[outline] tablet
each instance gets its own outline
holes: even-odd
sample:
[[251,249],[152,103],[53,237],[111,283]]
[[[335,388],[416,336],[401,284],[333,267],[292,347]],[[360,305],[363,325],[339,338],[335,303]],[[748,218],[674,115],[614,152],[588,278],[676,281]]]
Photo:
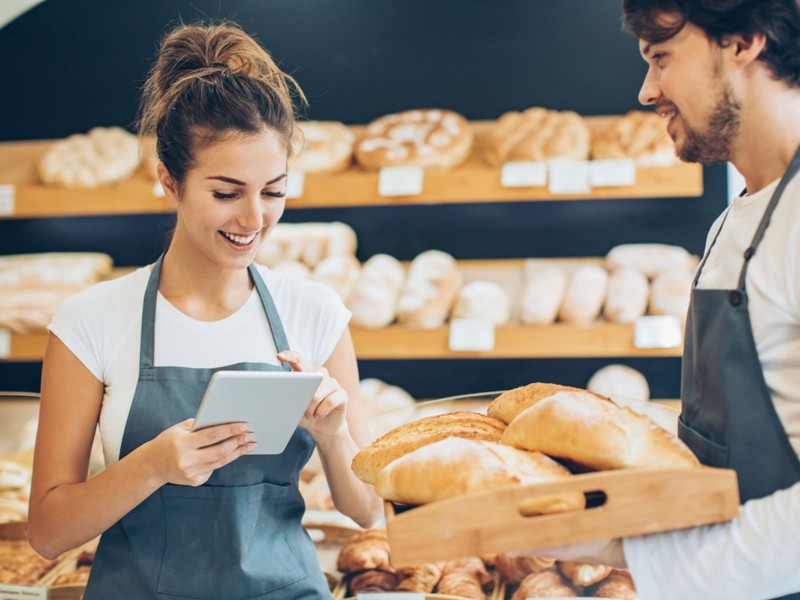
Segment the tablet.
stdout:
[[193,430],[234,422],[247,422],[251,424],[257,445],[256,449],[248,454],[281,454],[286,447],[322,379],[322,374],[314,372],[258,371],[217,371],[211,378],[195,417]]

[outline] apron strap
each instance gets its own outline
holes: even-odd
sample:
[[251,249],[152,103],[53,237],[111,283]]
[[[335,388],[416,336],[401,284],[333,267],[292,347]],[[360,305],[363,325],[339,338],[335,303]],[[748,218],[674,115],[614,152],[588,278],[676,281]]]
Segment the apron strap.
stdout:
[[[726,209],[726,211],[722,221],[713,239],[699,265],[692,283],[692,287],[696,288],[703,269],[709,257],[712,250],[715,245],[727,219],[730,211],[730,207]],[[744,194],[743,191],[740,196]]]
[[155,318],[158,289],[161,267],[164,255],[162,254],[153,265],[145,292],[143,303],[139,362],[140,368],[146,368],[153,367],[154,361],[154,350]]
[[[260,298],[268,320],[276,347],[279,352],[291,350],[280,318],[276,307],[272,297],[259,273],[254,263],[247,268],[255,285],[258,294]],[[283,363],[283,367],[290,368],[288,364]]]

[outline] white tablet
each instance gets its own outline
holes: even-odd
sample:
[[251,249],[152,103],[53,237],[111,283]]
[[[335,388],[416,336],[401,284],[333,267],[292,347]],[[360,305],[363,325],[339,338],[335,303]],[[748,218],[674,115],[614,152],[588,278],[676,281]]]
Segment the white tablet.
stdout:
[[322,379],[322,373],[312,372],[259,371],[217,371],[211,378],[195,417],[193,430],[234,422],[247,422],[251,424],[257,446],[250,454],[281,454],[286,447]]

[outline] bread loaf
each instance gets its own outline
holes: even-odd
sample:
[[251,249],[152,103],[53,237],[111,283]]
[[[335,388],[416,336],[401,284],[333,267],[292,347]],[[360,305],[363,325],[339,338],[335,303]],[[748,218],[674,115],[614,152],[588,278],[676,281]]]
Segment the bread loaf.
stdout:
[[587,385],[588,390],[612,399],[621,398],[647,402],[651,396],[646,378],[638,371],[628,366],[613,364],[599,369],[590,379]]
[[550,569],[529,575],[520,583],[519,587],[512,596],[511,600],[525,600],[529,598],[551,598],[578,597],[580,594],[579,590],[569,585],[567,581],[554,569]]
[[633,580],[629,572],[624,570],[614,569],[611,574],[593,588],[590,593],[595,597],[600,598],[612,598],[618,600],[637,600],[638,597]]
[[485,600],[486,596],[478,579],[472,573],[457,571],[452,571],[443,575],[437,585],[436,590],[438,594],[453,596],[475,600]]
[[691,296],[694,275],[687,271],[678,269],[661,272],[652,283],[649,308],[648,312],[653,315],[672,315],[684,322],[686,318]]
[[479,319],[491,322],[496,326],[507,324],[511,317],[511,303],[507,292],[498,284],[488,281],[473,281],[463,286],[459,293],[450,318],[471,319]]
[[521,412],[540,400],[561,391],[572,391],[579,392],[586,391],[577,388],[550,383],[536,382],[509,390],[496,397],[487,407],[487,415],[508,424]]
[[624,244],[612,248],[606,256],[606,267],[610,272],[621,267],[630,267],[638,270],[651,279],[663,271],[678,269],[688,271],[693,271],[697,263],[696,259],[682,247],[662,244]]
[[487,570],[485,564],[481,558],[477,556],[469,556],[447,561],[442,566],[442,576],[455,572],[468,574],[475,578],[483,590],[490,590],[493,586],[493,581],[492,577]]
[[356,136],[343,124],[335,121],[298,121],[293,145],[295,150],[290,162],[290,169],[305,173],[334,173],[343,171],[348,169],[352,162],[353,148]]
[[352,464],[352,469],[358,478],[370,484],[374,484],[381,470],[391,462],[421,447],[449,437],[460,437],[498,442],[506,424],[492,418],[475,412],[461,411],[428,417],[402,425],[374,441],[371,445],[357,453]]
[[329,223],[277,223],[259,249],[256,259],[259,263],[271,266],[282,260],[289,259],[300,261],[311,267],[316,266],[324,257],[342,255],[354,255],[357,244],[355,231],[347,224],[339,222]]
[[569,278],[564,270],[553,267],[545,267],[534,272],[523,288],[520,300],[520,318],[523,324],[549,324],[554,322],[558,314],[565,295]]
[[[376,493],[384,499],[407,504],[423,504],[459,495],[513,485],[518,485],[569,478],[571,472],[543,454],[527,452],[491,442],[450,437],[419,448],[393,461],[380,472],[375,484]],[[575,509],[583,507],[583,495],[572,494],[550,500],[547,512]]]
[[608,272],[600,266],[590,264],[582,266],[572,274],[559,312],[559,319],[565,322],[577,324],[589,324],[597,318],[605,301],[608,283]]
[[558,561],[558,568],[562,575],[570,581],[574,586],[587,586],[592,585],[606,578],[612,572],[612,567],[604,565],[570,561]]
[[343,573],[348,573],[371,569],[385,568],[390,569],[389,556],[389,544],[386,531],[381,529],[370,529],[358,533],[351,537],[343,546],[337,560],[337,569]]
[[440,565],[433,563],[426,563],[420,565],[404,568],[397,570],[397,574],[400,580],[395,589],[397,591],[403,591],[423,593],[431,593],[440,579],[442,574],[442,570]]
[[420,254],[411,263],[406,281],[397,305],[397,314],[398,322],[412,327],[429,328],[436,328],[444,323],[455,301],[462,283],[462,277],[455,259],[448,254],[441,251],[431,250]]
[[646,276],[638,270],[628,267],[620,267],[612,272],[609,278],[607,295],[604,310],[604,315],[607,320],[618,323],[627,324],[632,323],[639,317],[646,313],[649,299],[650,286]]
[[666,130],[665,120],[654,112],[630,111],[625,115],[614,120],[609,125],[592,136],[591,154],[594,159],[630,159],[642,166],[669,166],[678,162],[673,142]]
[[517,585],[526,577],[531,574],[540,572],[547,569],[551,569],[555,563],[555,559],[543,557],[536,557],[506,554],[499,554],[496,559],[495,566],[498,573],[503,581],[510,586]]
[[346,301],[350,294],[359,275],[361,267],[357,259],[351,255],[334,255],[322,259],[316,266],[312,276],[313,280],[321,283],[333,289],[342,300]]
[[629,468],[683,468],[700,466],[698,460],[680,440],[655,424],[652,420],[588,392],[563,391],[545,398],[523,411],[508,425],[500,442],[523,449],[540,451],[551,456],[570,460],[590,468],[599,470]]
[[374,329],[388,326],[395,319],[397,303],[405,280],[405,272],[401,263],[391,256],[383,254],[373,256],[364,263],[346,304],[353,314],[352,322],[355,326]]

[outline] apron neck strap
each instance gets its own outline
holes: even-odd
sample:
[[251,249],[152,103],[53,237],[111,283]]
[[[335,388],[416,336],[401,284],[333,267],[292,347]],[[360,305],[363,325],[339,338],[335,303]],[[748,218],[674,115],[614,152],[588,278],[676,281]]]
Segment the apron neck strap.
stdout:
[[278,352],[291,350],[282,324],[282,323],[272,297],[259,273],[254,263],[247,268],[253,281],[268,319],[275,344]]

